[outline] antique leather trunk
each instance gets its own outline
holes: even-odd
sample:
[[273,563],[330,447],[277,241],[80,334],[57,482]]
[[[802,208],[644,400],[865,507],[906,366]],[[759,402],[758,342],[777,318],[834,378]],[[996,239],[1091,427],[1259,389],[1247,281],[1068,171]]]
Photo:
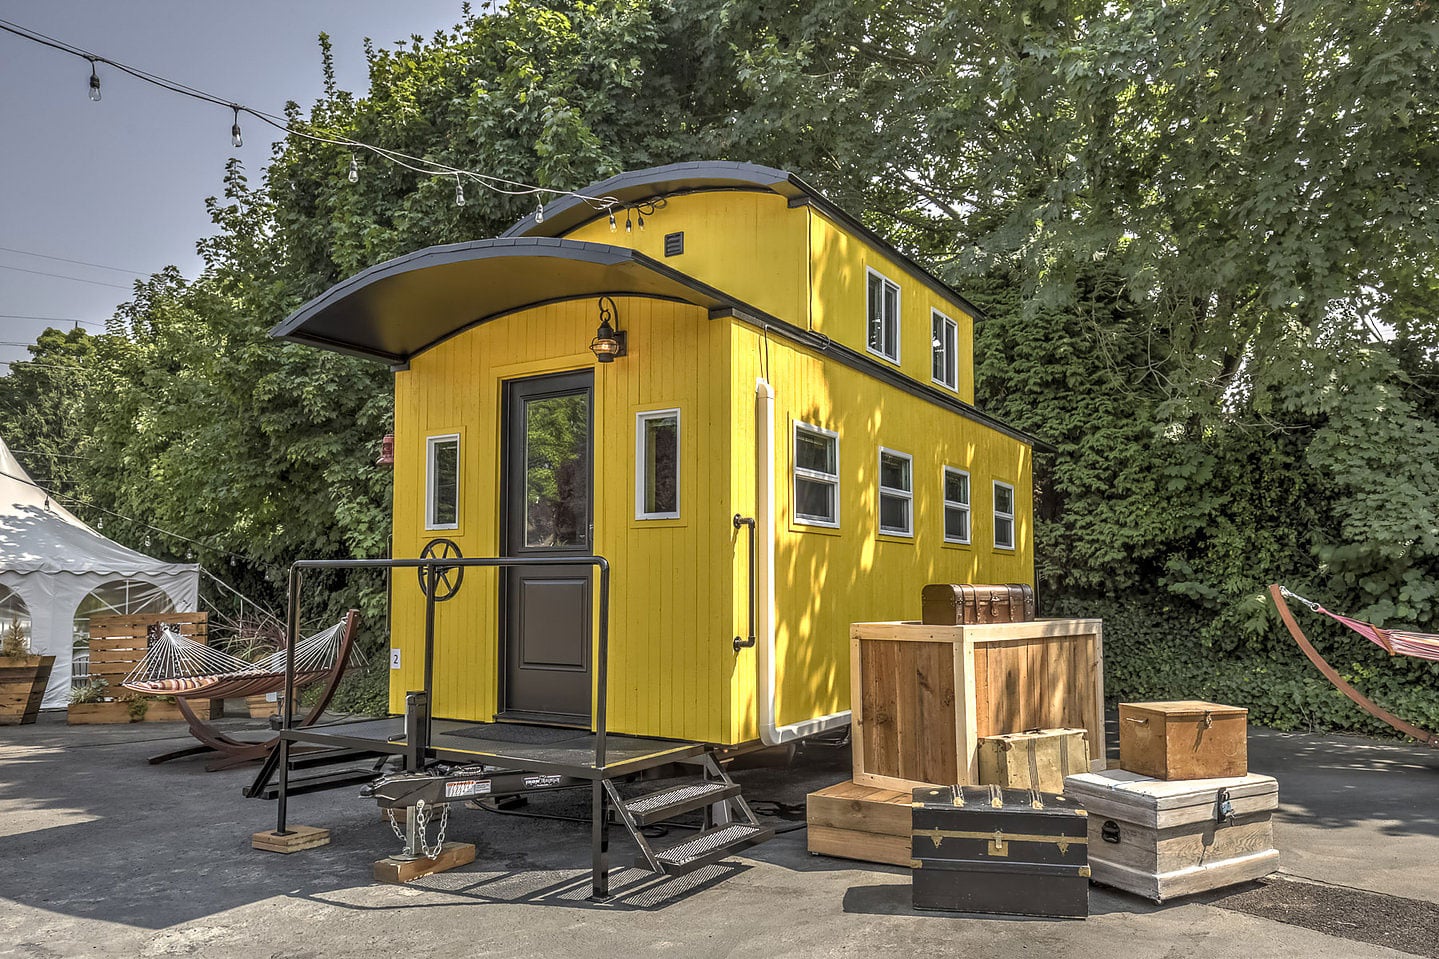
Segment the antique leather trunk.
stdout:
[[915,908],[971,913],[1084,918],[1088,916],[1088,833],[1086,812],[1072,798],[1025,789],[1006,789],[996,786],[919,787],[913,791],[912,820],[912,895]]
[[932,584],[924,587],[922,593],[922,622],[926,625],[961,625],[1031,621],[1036,617],[1036,607],[1033,588],[1027,584],[985,585],[961,584]]
[[1247,773],[1247,709],[1200,701],[1173,701],[1169,702],[1123,703],[1119,704],[1120,764],[1123,769],[1159,779],[1176,780],[1242,776]]
[[1272,816],[1278,804],[1278,783],[1271,777],[1254,774],[1225,778],[1165,782],[1121,769],[1067,777],[1064,795],[1083,804],[1089,813],[1089,857],[1094,881],[1160,901],[1262,878],[1277,869],[1279,855],[1274,846]]
[[1052,728],[982,737],[979,741],[979,782],[1010,788],[1035,789],[1042,792],[1063,793],[1065,776],[1090,771],[1090,763],[1087,730],[1080,728]]

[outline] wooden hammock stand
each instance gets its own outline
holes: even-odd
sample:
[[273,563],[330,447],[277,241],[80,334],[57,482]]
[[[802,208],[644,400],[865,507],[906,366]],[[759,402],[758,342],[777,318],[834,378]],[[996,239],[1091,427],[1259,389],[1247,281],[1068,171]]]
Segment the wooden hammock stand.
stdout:
[[1285,599],[1283,588],[1276,584],[1268,587],[1280,616],[1294,639],[1306,656],[1337,689],[1366,712],[1403,734],[1433,748],[1439,748],[1439,736],[1412,724],[1387,711],[1362,694],[1344,679],[1318,652],[1299,627]]
[[[214,753],[219,757],[206,764],[207,771],[217,771],[263,760],[279,742],[278,734],[263,741],[234,738],[197,715],[187,703],[188,698],[211,699],[235,698],[280,691],[284,685],[284,674],[226,678],[191,689],[170,692],[189,726],[189,732],[201,744],[150,757],[148,761],[151,765],[191,756]],[[358,625],[358,611],[353,609],[347,612],[333,665],[325,671],[296,673],[295,688],[324,679],[325,684],[317,701],[304,716],[294,719],[293,728],[308,727],[317,722],[333,698],[349,661]]]

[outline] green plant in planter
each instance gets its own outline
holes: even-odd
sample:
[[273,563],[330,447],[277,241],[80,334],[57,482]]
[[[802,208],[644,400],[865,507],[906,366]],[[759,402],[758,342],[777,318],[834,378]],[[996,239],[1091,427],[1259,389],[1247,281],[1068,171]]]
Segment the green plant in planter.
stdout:
[[99,677],[95,677],[72,687],[69,701],[72,705],[98,703],[104,698],[109,684],[107,680]]
[[150,701],[145,698],[135,698],[128,701],[128,712],[131,722],[139,722],[143,721],[149,709]]
[[30,644],[27,630],[21,623],[18,617],[14,617],[0,635],[0,657],[22,657],[30,655]]

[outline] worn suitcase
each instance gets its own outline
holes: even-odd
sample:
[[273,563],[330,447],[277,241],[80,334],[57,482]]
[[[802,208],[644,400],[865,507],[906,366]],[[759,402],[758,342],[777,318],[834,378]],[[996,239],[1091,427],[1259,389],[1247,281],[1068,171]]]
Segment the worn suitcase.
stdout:
[[1200,701],[1172,701],[1168,702],[1124,703],[1119,704],[1120,764],[1123,769],[1162,780],[1182,780],[1244,776],[1247,772],[1247,709]]
[[1087,814],[1072,798],[1029,790],[1005,789],[995,786],[920,787],[912,792],[912,891],[914,908],[970,913],[1083,918],[1088,916]]
[[945,626],[1032,621],[1037,613],[1033,588],[1027,584],[985,585],[959,584],[930,584],[922,589],[922,621],[924,625],[940,625]]
[[991,784],[1009,788],[1033,789],[1050,793],[1063,793],[1064,777],[1091,770],[1086,730],[1081,728],[1052,728],[982,737],[979,741],[979,780],[981,784]]
[[1272,816],[1278,804],[1278,785],[1272,777],[1254,774],[1228,778],[1165,782],[1121,769],[1067,777],[1064,795],[1083,804],[1089,813],[1089,859],[1094,881],[1160,901],[1261,878],[1277,870],[1279,854],[1274,847]]

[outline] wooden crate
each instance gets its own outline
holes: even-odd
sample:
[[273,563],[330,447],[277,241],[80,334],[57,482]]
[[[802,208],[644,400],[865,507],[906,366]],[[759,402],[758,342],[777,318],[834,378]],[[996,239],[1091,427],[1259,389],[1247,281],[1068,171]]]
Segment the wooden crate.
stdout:
[[[194,642],[206,643],[208,636],[208,614],[203,612],[92,616],[89,621],[90,676],[108,681],[106,695],[120,701],[72,705],[69,721],[73,724],[132,722],[126,701],[141,697],[123,689],[121,684],[137,663],[143,659],[148,649],[148,632],[151,625],[164,624]],[[175,703],[151,699],[143,721],[150,722],[184,721]],[[190,707],[202,719],[214,718],[218,714],[219,704],[211,700],[189,700]],[[78,709],[79,706],[120,708]]]
[[1248,772],[1247,753],[1247,709],[1202,701],[1119,703],[1120,764],[1123,769],[1163,780],[1185,780],[1243,776]]
[[1074,727],[1087,730],[1091,768],[1104,768],[1105,742],[1101,620],[1094,619],[1049,619],[1028,622],[943,626],[904,622],[854,624],[851,628],[851,663],[854,782],[864,785],[906,791],[920,785],[979,784],[979,737],[1043,728]]
[[844,782],[807,795],[807,826],[808,848],[811,853],[907,867],[911,860],[911,793]]

